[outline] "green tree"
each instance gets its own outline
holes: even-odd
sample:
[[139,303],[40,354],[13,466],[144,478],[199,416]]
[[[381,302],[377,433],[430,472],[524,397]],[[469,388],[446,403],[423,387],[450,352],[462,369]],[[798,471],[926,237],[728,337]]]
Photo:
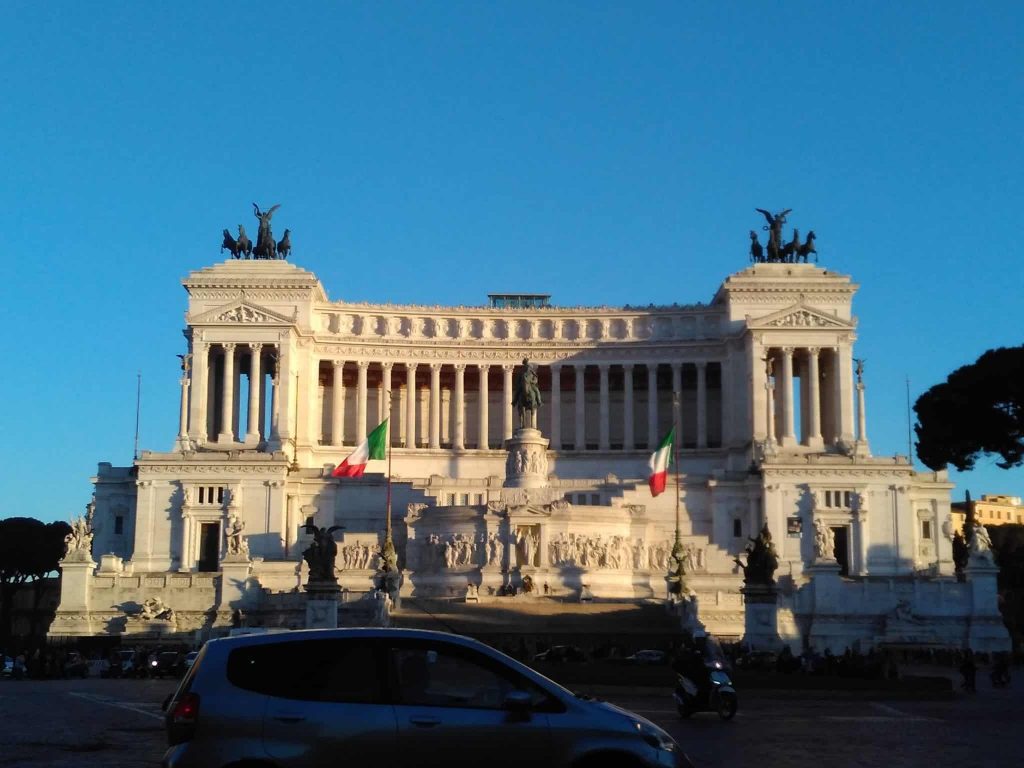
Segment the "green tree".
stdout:
[[[64,538],[71,530],[69,524],[62,522],[53,522],[46,524],[33,518],[15,517],[0,520],[0,644],[6,645],[10,635],[12,617],[11,612],[15,592],[26,582],[33,581],[40,586],[42,578],[55,571],[59,571],[59,562],[64,553]],[[36,589],[35,604],[37,608],[42,590]]]
[[920,396],[913,407],[916,413],[917,454],[921,461],[933,470],[942,469],[952,463],[960,472],[972,469],[980,455],[998,455],[1002,460],[996,463],[1004,469],[1024,465],[1024,346],[992,349],[986,352],[973,364],[961,367],[950,374],[945,382],[934,386]]

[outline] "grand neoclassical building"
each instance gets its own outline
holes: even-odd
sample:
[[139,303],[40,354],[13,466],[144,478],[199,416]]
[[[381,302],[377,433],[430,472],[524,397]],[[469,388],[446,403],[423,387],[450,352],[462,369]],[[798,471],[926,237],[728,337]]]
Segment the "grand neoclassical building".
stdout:
[[[736,638],[752,632],[742,573],[734,559],[766,523],[778,554],[777,602],[768,621],[784,640],[842,647],[852,641],[1000,645],[1005,635],[996,612],[992,563],[979,561],[967,582],[956,582],[951,548],[950,485],[944,473],[917,472],[904,456],[873,457],[868,440],[862,367],[855,362],[854,284],[849,277],[811,264],[758,263],[727,277],[709,302],[668,306],[562,307],[544,295],[494,295],[486,303],[449,306],[370,304],[331,299],[315,275],[286,261],[241,259],[197,270],[182,281],[188,297],[177,434],[166,452],[145,451],[131,468],[101,463],[95,480],[92,557],[65,564],[64,595],[52,633],[65,634],[131,633],[137,606],[154,595],[173,611],[174,630],[182,632],[244,620],[283,626],[301,625],[307,524],[339,527],[336,569],[348,600],[371,592],[385,525],[386,463],[372,462],[363,478],[331,478],[331,470],[384,418],[390,419],[393,522],[404,596],[464,600],[468,587],[486,601],[558,600],[663,601],[678,512],[689,589],[698,596],[701,620],[713,631]],[[513,374],[525,359],[536,366],[543,402],[536,419],[547,449],[531,455],[508,450],[517,424],[512,405]],[[675,424],[679,462],[666,493],[653,498],[647,484],[649,454]],[[225,527],[232,518],[242,522],[247,553],[227,557]],[[529,576],[536,596],[507,596]],[[535,482],[509,482],[526,472]]]

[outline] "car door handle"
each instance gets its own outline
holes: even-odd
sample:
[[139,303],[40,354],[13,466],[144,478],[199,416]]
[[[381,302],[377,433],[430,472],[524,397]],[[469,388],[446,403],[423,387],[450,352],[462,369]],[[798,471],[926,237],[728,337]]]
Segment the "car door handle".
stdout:
[[305,720],[305,717],[298,715],[291,715],[284,714],[272,716],[274,720],[283,723],[288,723],[288,724],[301,722]]
[[426,728],[435,726],[440,724],[440,720],[437,718],[421,716],[419,717],[411,717],[410,722],[417,726]]

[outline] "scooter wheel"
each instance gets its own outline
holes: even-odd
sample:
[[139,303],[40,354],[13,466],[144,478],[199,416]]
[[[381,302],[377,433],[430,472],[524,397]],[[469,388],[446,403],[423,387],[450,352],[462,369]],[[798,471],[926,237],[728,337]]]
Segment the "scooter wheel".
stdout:
[[718,713],[721,719],[726,720],[732,719],[736,714],[738,703],[735,696],[720,696],[718,704]]

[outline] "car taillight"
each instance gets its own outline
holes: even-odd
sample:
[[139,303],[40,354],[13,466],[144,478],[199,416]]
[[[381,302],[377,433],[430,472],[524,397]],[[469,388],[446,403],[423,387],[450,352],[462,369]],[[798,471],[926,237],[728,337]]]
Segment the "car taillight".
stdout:
[[198,717],[200,700],[198,694],[194,693],[187,693],[176,702],[171,715],[172,722],[176,725],[185,725],[194,724]]

